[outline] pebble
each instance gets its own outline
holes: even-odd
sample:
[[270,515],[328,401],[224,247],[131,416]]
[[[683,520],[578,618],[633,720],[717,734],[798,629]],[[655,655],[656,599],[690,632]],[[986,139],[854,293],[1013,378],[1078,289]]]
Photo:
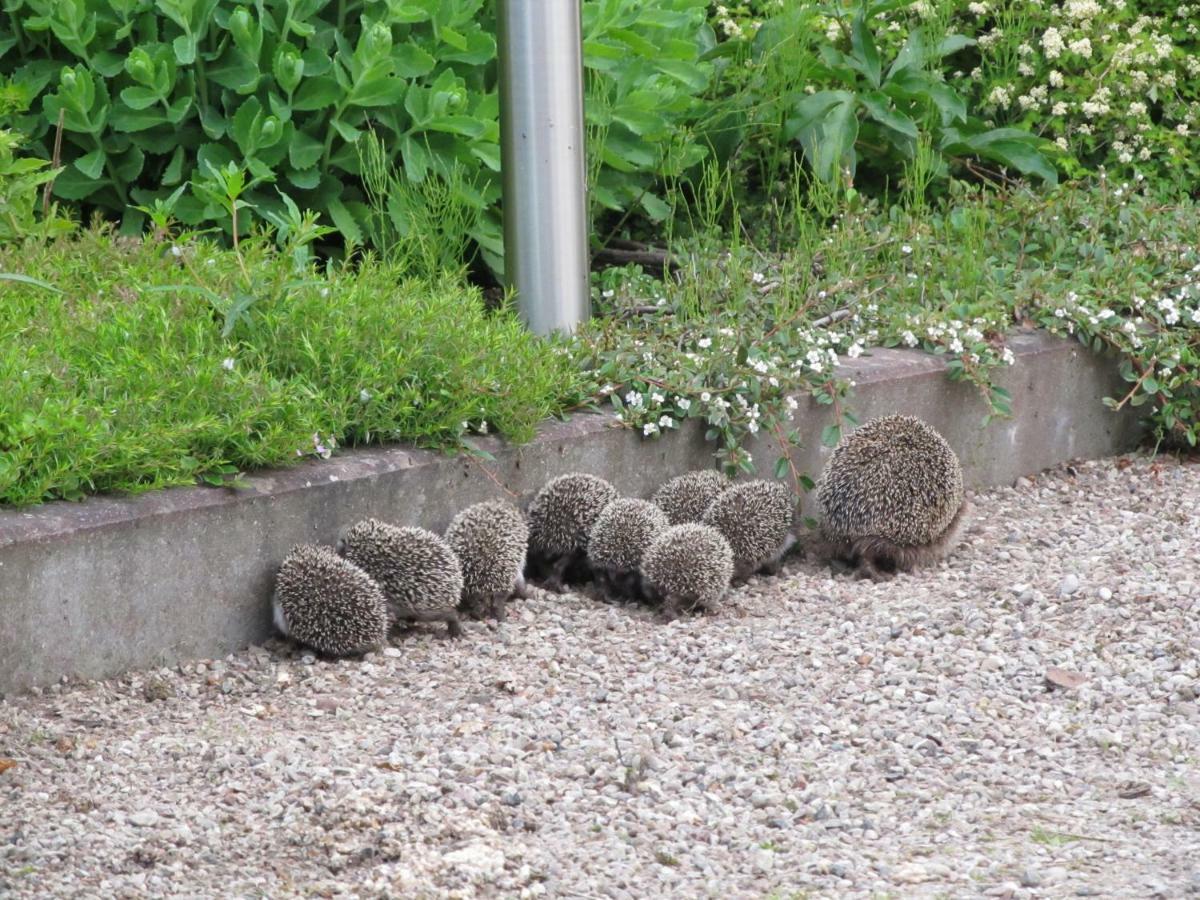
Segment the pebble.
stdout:
[[1080,589],[1080,581],[1077,575],[1071,573],[1064,577],[1061,582],[1059,588],[1059,595],[1065,598],[1073,595]]
[[[1200,466],[1136,458],[1123,472],[1106,460],[974,497],[976,510],[961,546],[944,564],[879,585],[837,574],[800,557],[782,575],[732,591],[720,612],[661,626],[649,609],[601,604],[576,593],[514,601],[502,630],[468,622],[463,640],[445,641],[443,628],[418,625],[364,660],[325,660],[277,640],[232,656],[0,700],[0,756],[16,764],[0,775],[0,894],[20,900],[85,893],[101,896],[291,896],[299,885],[318,896],[697,897],[848,896],[1182,896],[1200,891],[1189,824],[1199,742],[1200,579],[1177,561],[1200,558]],[[161,678],[167,702],[147,702],[143,687]]]

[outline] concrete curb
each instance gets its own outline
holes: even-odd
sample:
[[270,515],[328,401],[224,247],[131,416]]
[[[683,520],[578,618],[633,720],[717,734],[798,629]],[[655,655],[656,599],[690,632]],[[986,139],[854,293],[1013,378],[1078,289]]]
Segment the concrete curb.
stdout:
[[[292,544],[333,542],[342,529],[367,515],[441,531],[460,508],[496,496],[526,499],[553,475],[580,469],[608,478],[625,494],[646,496],[672,475],[714,464],[700,424],[692,423],[659,441],[645,442],[629,430],[614,428],[610,417],[581,413],[564,422],[550,422],[529,445],[514,448],[492,437],[478,442],[497,458],[493,464],[398,446],[349,452],[329,460],[248,476],[244,489],[180,488],[134,497],[97,497],[78,504],[59,502],[28,510],[0,511],[0,692],[18,691],[66,676],[96,678],[187,658],[220,656],[270,635],[269,597],[275,568]],[[1017,359],[1001,380],[1014,396],[1014,418],[980,426],[987,407],[972,386],[948,381],[942,359],[913,351],[878,350],[843,367],[842,373],[858,382],[851,405],[861,420],[896,411],[920,416],[940,430],[960,455],[969,487],[1003,484],[1070,459],[1112,455],[1135,447],[1143,430],[1137,410],[1111,414],[1099,401],[1124,392],[1115,363],[1074,343],[1039,334],[1017,334],[1008,342]],[[795,423],[809,440],[793,457],[798,468],[815,476],[829,451],[818,444],[822,427],[833,419],[830,408],[802,399]],[[763,438],[750,448],[761,471],[768,473],[780,449]]]

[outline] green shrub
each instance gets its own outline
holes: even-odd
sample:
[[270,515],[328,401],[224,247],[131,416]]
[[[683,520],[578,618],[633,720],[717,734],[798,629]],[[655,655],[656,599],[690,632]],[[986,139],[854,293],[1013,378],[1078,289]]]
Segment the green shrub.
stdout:
[[[240,226],[246,233],[258,216],[286,216],[285,194],[300,208],[317,211],[352,243],[368,242],[370,214],[361,182],[358,142],[369,129],[376,133],[390,163],[411,182],[458,171],[477,212],[470,235],[497,266],[500,261],[498,110],[492,4],[479,0],[271,0],[251,6],[228,0],[10,0],[5,9],[14,30],[0,38],[0,80],[11,88],[11,105],[28,107],[25,113],[0,110],[0,126],[9,121],[31,138],[31,149],[48,159],[61,116],[64,169],[55,182],[55,194],[124,218],[127,231],[141,226],[140,208],[168,201],[180,185],[206,183],[230,162],[247,171],[252,184]],[[615,211],[634,207],[660,217],[666,207],[652,192],[656,173],[689,165],[703,154],[688,133],[710,70],[698,57],[712,42],[703,0],[588,0],[584,5],[585,50],[592,104],[588,119],[596,144],[595,198]],[[230,214],[202,191],[185,191],[173,201],[176,216],[187,225],[232,227]]]
[[[275,252],[261,238],[242,242],[244,258],[205,242],[184,244],[114,237],[106,231],[88,231],[72,239],[0,248],[0,272],[43,281],[0,281],[0,503],[19,505],[110,490],[139,490],[204,479],[217,481],[235,472],[327,453],[332,446],[402,439],[431,447],[461,447],[468,431],[497,431],[518,440],[528,439],[537,421],[560,410],[575,381],[568,366],[506,312],[488,314],[477,294],[449,283],[397,282],[394,271],[367,258],[355,270],[297,273],[294,258]],[[242,265],[264,289],[249,314],[234,318],[229,340],[221,337],[230,301],[246,288]]]

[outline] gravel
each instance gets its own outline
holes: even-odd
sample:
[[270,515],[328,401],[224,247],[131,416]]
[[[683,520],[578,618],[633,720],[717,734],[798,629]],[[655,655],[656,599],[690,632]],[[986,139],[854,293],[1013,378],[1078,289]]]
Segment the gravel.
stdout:
[[422,625],[364,661],[323,661],[279,641],[219,660],[196,661],[100,683],[68,684],[0,702],[0,889],[4,896],[212,896],[601,897],[994,896],[998,897],[1179,896],[1200,891],[1200,629],[1200,465],[1130,458],[1075,465],[977,496],[975,519],[958,554],[939,568],[876,585],[793,560],[780,578],[751,581],[717,615],[660,625],[644,610],[547,595],[513,605],[503,627],[470,622],[460,642]]

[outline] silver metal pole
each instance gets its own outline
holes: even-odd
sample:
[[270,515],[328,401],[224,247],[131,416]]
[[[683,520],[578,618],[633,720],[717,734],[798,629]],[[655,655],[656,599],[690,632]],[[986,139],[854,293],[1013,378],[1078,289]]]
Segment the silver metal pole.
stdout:
[[572,330],[589,316],[590,309],[581,26],[581,0],[497,0],[504,239],[506,280],[516,290],[521,316],[535,334]]

